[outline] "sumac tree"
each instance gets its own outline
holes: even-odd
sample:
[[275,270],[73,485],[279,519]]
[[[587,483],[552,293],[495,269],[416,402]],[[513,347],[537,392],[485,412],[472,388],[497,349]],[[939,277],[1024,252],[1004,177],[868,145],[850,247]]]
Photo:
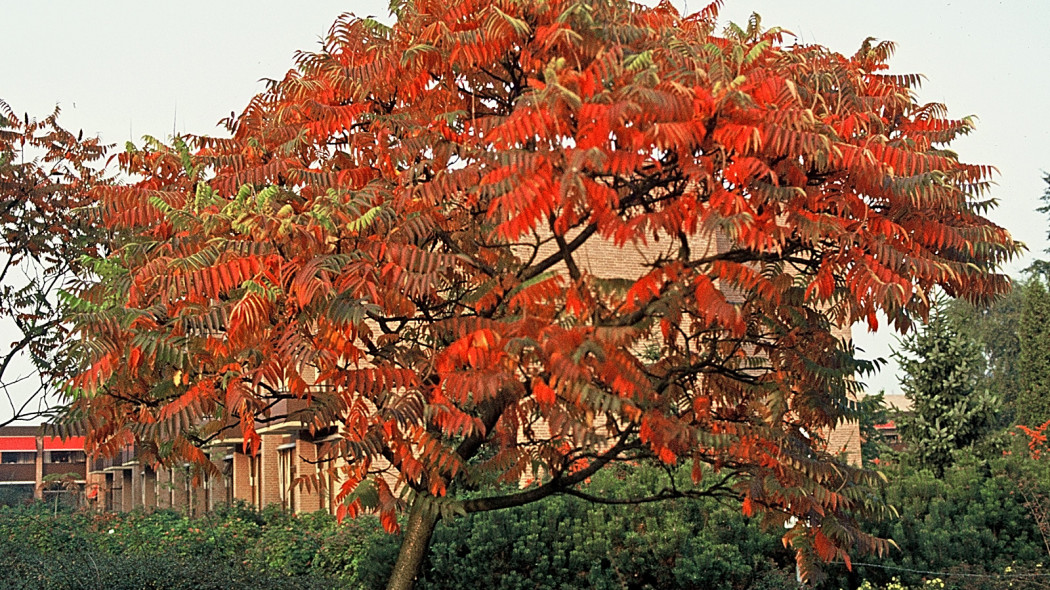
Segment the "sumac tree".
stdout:
[[59,314],[59,294],[80,268],[81,256],[95,252],[98,227],[76,209],[89,204],[89,188],[104,179],[101,162],[106,150],[98,139],[72,133],[58,124],[58,109],[43,119],[32,118],[27,114],[17,115],[6,102],[0,99],[0,316],[5,324],[5,347],[0,354],[0,383],[6,407],[0,413],[0,425],[54,414],[54,383],[69,375],[64,360],[55,354],[69,333]]
[[337,20],[319,52],[299,54],[296,67],[227,122],[231,138],[191,137],[126,152],[120,161],[136,183],[96,189],[99,219],[119,239],[73,307],[83,342],[83,371],[71,382],[71,422],[88,426],[91,450],[107,451],[136,440],[149,460],[196,459],[209,466],[197,445],[231,427],[242,431],[247,449],[258,447],[257,422],[273,419],[280,399],[302,399],[308,407],[296,415],[316,429],[337,425],[340,436],[323,454],[341,459],[343,514],[375,509],[392,531],[405,511],[403,546],[389,587],[410,587],[439,518],[520,505],[560,493],[588,496],[576,486],[610,463],[648,461],[691,471],[692,487],[671,486],[647,498],[591,498],[614,503],[709,495],[739,497],[744,513],[761,513],[775,526],[798,518],[785,535],[809,576],[811,563],[888,547],[857,528],[853,514],[881,509],[865,491],[876,475],[838,459],[827,447],[827,430],[854,419],[857,361],[841,327],[863,320],[874,328],[881,310],[899,330],[927,313],[933,287],[981,301],[1008,288],[997,267],[1019,249],[1007,232],[983,218],[991,166],[965,164],[944,146],[972,124],[947,118],[944,106],[915,102],[916,76],[885,73],[892,44],[867,42],[850,58],[816,45],[784,44],[785,33],[752,22],[715,35],[717,4],[686,18],[665,3],[651,9],[621,0],[395,2],[395,26],[347,15]]

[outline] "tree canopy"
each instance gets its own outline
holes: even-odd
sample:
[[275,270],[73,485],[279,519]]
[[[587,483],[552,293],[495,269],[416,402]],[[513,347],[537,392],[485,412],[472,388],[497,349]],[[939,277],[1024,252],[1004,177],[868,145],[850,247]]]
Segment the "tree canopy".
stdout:
[[[402,555],[389,587],[409,587],[438,518],[514,506],[556,494],[585,495],[575,486],[610,463],[648,461],[691,471],[691,488],[672,486],[648,498],[591,498],[614,503],[706,494],[739,497],[745,514],[762,513],[771,524],[796,523],[784,534],[804,565],[888,546],[858,529],[853,514],[882,508],[865,490],[876,474],[846,463],[826,446],[828,429],[856,418],[854,375],[871,365],[856,359],[842,328],[884,313],[899,330],[928,313],[933,288],[981,302],[1009,288],[997,267],[1019,250],[1007,232],[985,219],[991,166],[962,163],[946,145],[973,127],[968,119],[948,119],[943,105],[916,102],[917,76],[886,73],[893,44],[867,40],[853,56],[791,41],[781,29],[762,29],[758,17],[716,35],[717,3],[686,17],[666,3],[651,9],[621,0],[412,1],[393,4],[394,26],[345,14],[334,24],[320,51],[299,53],[296,67],[227,121],[230,138],[194,136],[129,148],[119,162],[133,182],[96,188],[97,215],[115,241],[71,304],[84,369],[70,383],[70,424],[88,428],[90,449],[106,452],[136,440],[148,460],[194,459],[209,468],[200,445],[232,428],[242,432],[248,450],[258,447],[257,423],[278,419],[281,400],[306,400],[296,417],[315,430],[338,424],[339,439],[323,452],[339,458],[345,514],[376,509],[389,529],[408,511]],[[638,261],[634,272],[604,264],[623,255]]]
[[[0,425],[55,414],[52,404],[53,383],[69,376],[68,369],[55,353],[69,333],[59,314],[58,294],[80,267],[80,256],[95,253],[97,226],[76,210],[90,203],[89,188],[98,182],[104,182],[101,160],[106,150],[97,138],[84,138],[61,127],[58,122],[58,109],[42,119],[31,118],[27,113],[19,117],[6,102],[0,99],[0,318],[12,329],[13,340],[0,357],[0,385],[6,399],[6,411],[0,421]],[[41,378],[36,378],[28,367],[35,369]]]

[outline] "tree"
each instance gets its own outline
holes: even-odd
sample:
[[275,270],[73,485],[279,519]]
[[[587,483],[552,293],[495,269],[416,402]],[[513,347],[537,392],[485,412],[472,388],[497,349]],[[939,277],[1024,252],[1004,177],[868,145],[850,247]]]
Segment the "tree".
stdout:
[[[840,328],[885,312],[899,330],[927,313],[932,288],[985,301],[1009,287],[997,266],[1019,250],[1007,232],[982,217],[991,166],[964,164],[942,146],[971,129],[969,120],[948,120],[943,106],[915,103],[916,77],[885,74],[893,44],[867,42],[850,58],[815,45],[785,44],[781,29],[762,30],[758,18],[716,36],[717,4],[684,18],[666,3],[650,9],[621,0],[441,2],[394,2],[395,26],[345,15],[335,23],[320,52],[299,54],[296,67],[227,122],[232,138],[189,137],[128,150],[119,159],[134,184],[96,188],[99,220],[116,239],[70,307],[81,340],[82,370],[70,383],[69,427],[87,427],[89,449],[108,453],[137,440],[145,461],[193,459],[212,470],[199,445],[229,429],[240,430],[249,451],[259,445],[256,423],[278,419],[281,399],[303,399],[309,408],[296,416],[317,428],[338,424],[341,438],[324,452],[343,459],[342,514],[378,510],[387,529],[405,531],[389,588],[408,588],[422,564],[435,523],[454,514],[496,510],[564,493],[615,504],[703,496],[733,497],[776,527],[796,517],[786,535],[808,577],[813,563],[889,546],[859,530],[853,514],[883,509],[866,489],[877,477],[828,453],[827,430],[856,416],[854,374],[871,365],[856,359]],[[643,461],[690,471],[692,487],[672,486],[645,498],[595,498],[576,486],[608,464]],[[638,272],[609,275],[586,263],[589,257],[638,258]],[[530,473],[538,481],[524,489],[515,485]]]
[[[1047,281],[1050,276],[1050,261],[1037,260],[1026,270],[1030,275],[1022,290],[1024,300],[1018,330],[1020,344],[1017,365],[1018,378],[1017,397],[1015,405],[1016,423],[1036,426],[1050,419],[1050,407],[1047,402],[1048,384],[1050,377],[1050,353],[1047,349],[1050,314],[1050,294],[1047,290]],[[1049,185],[1041,198],[1045,205],[1037,210],[1045,214],[1050,213],[1050,175],[1044,175],[1044,181]]]
[[867,394],[857,401],[859,413],[858,423],[861,439],[861,457],[864,464],[878,463],[882,454],[891,450],[884,436],[877,426],[890,422],[891,408],[884,402],[885,390],[875,394]]
[[58,109],[42,120],[16,116],[7,103],[0,99],[0,317],[17,334],[9,349],[0,356],[0,384],[7,407],[0,419],[0,425],[53,415],[53,382],[69,376],[65,365],[55,354],[68,333],[59,316],[58,293],[72,278],[82,255],[94,253],[92,233],[96,230],[75,209],[87,203],[89,187],[102,180],[99,162],[106,151],[97,138],[83,139],[58,125]]
[[1017,362],[1018,385],[1014,407],[1014,416],[1017,423],[1035,425],[1041,424],[1050,419],[1050,403],[1047,396],[1050,395],[1050,351],[1047,346],[1050,341],[1050,294],[1047,290],[1044,275],[1034,274],[1022,285],[1023,303],[1018,333],[1020,352]]
[[999,426],[1004,428],[1012,425],[1019,410],[1019,398],[1022,387],[1021,358],[1025,340],[1030,340],[1023,333],[1025,309],[1028,304],[1026,283],[1015,282],[1013,288],[1002,298],[987,306],[975,306],[963,300],[954,300],[948,303],[946,314],[950,322],[959,330],[961,338],[976,342],[984,358],[985,369],[981,386],[1000,396]]
[[947,314],[946,306],[942,301],[934,310],[927,324],[904,340],[900,350],[895,352],[902,371],[901,386],[905,395],[912,403],[912,410],[899,418],[901,435],[921,464],[940,474],[951,464],[953,451],[972,446],[993,430],[997,423],[996,414],[1001,405],[998,396],[983,386],[984,358],[976,341],[963,337],[960,329]]

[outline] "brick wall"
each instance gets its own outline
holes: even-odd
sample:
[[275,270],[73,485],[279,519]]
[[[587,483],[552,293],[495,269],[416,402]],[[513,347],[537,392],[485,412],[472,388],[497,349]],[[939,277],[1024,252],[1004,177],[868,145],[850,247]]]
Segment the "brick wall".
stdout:
[[281,502],[279,469],[278,465],[279,455],[277,447],[281,444],[281,437],[276,435],[263,435],[258,458],[259,464],[258,503],[260,508]]
[[[317,444],[297,438],[296,443],[297,472],[301,477],[316,475],[318,471],[316,463],[312,463],[317,460]],[[295,511],[302,513],[314,512],[321,508],[321,492],[316,486],[312,488],[300,487],[295,496],[296,500]]]
[[232,458],[232,463],[233,499],[253,503],[253,497],[251,483],[251,458],[247,455],[243,453],[235,451]]

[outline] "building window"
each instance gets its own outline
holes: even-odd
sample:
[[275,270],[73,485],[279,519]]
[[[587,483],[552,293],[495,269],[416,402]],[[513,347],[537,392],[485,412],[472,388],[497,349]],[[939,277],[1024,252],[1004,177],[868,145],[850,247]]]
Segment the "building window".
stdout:
[[260,455],[249,455],[249,484],[252,502],[257,508],[263,508],[262,495],[262,484],[261,480],[262,470],[262,463]]
[[230,506],[232,506],[235,499],[234,494],[233,459],[233,455],[227,455],[223,460],[223,466],[222,470],[223,474],[225,497],[225,503]]
[[293,483],[296,477],[295,468],[295,443],[284,445],[278,448],[279,457],[278,464],[279,490],[281,503],[283,508],[293,510],[295,509],[295,500]]
[[70,450],[56,450],[47,452],[47,463],[81,463],[86,461],[86,457],[84,451]]
[[32,451],[28,452],[6,451],[1,453],[0,454],[0,463],[5,464],[31,464],[35,463],[36,453]]

